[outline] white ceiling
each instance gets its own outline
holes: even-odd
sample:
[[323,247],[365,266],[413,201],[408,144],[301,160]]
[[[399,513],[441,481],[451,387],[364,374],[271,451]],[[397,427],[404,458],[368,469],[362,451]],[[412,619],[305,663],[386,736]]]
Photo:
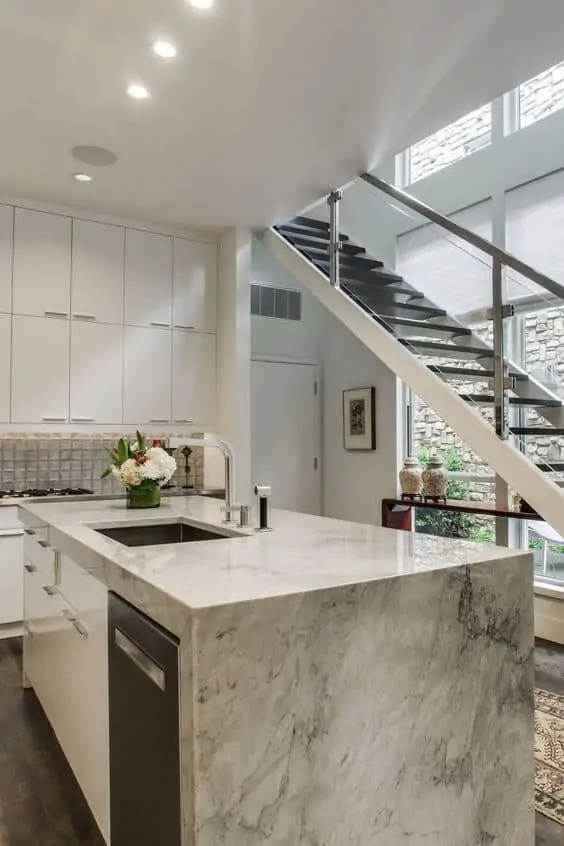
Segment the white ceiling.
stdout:
[[[301,209],[326,192],[459,115],[564,57],[564,3],[560,0],[324,0],[218,0],[210,12],[195,11],[183,0],[0,0],[0,190],[2,194],[89,208],[101,212],[185,226],[267,225]],[[112,168],[90,168],[95,181],[79,185],[69,174],[82,169],[69,155],[71,146],[90,143],[111,148],[120,158]],[[150,48],[157,37],[167,37],[178,46],[178,58],[166,61],[155,58]],[[153,95],[145,102],[132,101],[124,92],[131,81],[144,83]]]

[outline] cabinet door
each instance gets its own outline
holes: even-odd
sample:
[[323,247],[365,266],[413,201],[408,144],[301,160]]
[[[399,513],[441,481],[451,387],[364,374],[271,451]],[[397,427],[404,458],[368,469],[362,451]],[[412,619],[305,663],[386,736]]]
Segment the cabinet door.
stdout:
[[19,622],[23,620],[23,534],[23,530],[4,530],[0,532],[0,624]]
[[73,220],[72,255],[72,314],[76,319],[95,320],[107,323],[123,324],[124,256],[125,230],[121,227],[108,225],[90,221]]
[[173,306],[173,323],[176,328],[193,329],[200,332],[213,333],[216,329],[217,252],[217,245],[178,238],[174,238]]
[[172,238],[158,234],[128,229],[126,233],[125,268],[125,324],[137,326],[170,326],[172,317]]
[[85,423],[122,424],[123,381],[123,326],[94,323],[73,320],[71,324],[70,412],[71,422]]
[[0,312],[10,313],[12,309],[12,262],[13,240],[13,224],[14,210],[12,206],[0,205]]
[[124,374],[124,424],[142,425],[150,423],[168,423],[171,417],[171,331],[166,329],[144,328],[125,326]]
[[10,315],[0,314],[0,422],[10,422],[10,360],[12,325],[12,319]]
[[216,420],[216,336],[178,330],[173,330],[173,420],[177,423],[191,422],[214,427]]
[[13,313],[42,316],[52,314],[68,316],[70,308],[70,263],[71,241],[71,219],[64,216],[17,208],[15,214],[13,267]]
[[51,318],[15,316],[13,320],[12,363],[12,422],[16,423],[65,422],[68,418],[69,372],[69,321]]

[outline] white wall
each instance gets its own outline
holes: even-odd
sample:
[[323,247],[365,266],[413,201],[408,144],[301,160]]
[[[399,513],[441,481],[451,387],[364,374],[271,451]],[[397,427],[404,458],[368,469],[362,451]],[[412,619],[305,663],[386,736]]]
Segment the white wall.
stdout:
[[[397,484],[397,439],[401,430],[396,421],[397,380],[393,374],[347,329],[324,308],[266,248],[259,238],[255,237],[252,244],[252,278],[254,282],[303,290],[303,322],[298,322],[255,317],[251,318],[252,357],[273,356],[294,360],[308,360],[318,364],[321,377],[322,409],[321,431],[322,443],[322,459],[321,464],[323,513],[327,516],[370,523],[380,523],[380,498],[395,495]],[[358,387],[376,386],[376,423],[377,445],[375,452],[346,452],[343,447],[342,412],[342,390]]]

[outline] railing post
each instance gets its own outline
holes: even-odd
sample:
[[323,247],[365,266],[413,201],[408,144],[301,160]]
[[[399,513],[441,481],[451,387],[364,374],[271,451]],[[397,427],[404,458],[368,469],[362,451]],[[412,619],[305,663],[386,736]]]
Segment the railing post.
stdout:
[[[505,360],[504,319],[506,315],[503,300],[504,269],[502,259],[493,256],[492,273],[492,316],[493,320],[494,376],[493,384],[494,392],[495,431],[500,439],[508,439],[508,430],[507,397],[506,393],[508,381],[507,377],[508,373]],[[496,474],[495,496],[497,507],[505,509],[509,507],[509,491],[506,482]],[[507,518],[496,518],[496,544],[502,546],[509,546],[509,527]]]
[[329,206],[330,214],[330,227],[329,232],[330,236],[329,249],[329,275],[331,285],[337,288],[340,288],[339,267],[339,254],[341,247],[341,243],[339,239],[340,228],[339,223],[340,201],[343,193],[339,190],[334,190],[328,197],[327,202]]

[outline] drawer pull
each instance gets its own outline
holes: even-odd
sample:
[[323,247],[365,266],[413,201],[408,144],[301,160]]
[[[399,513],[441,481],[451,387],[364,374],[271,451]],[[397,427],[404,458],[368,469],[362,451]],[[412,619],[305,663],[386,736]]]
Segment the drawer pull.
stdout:
[[24,531],[25,534],[30,536],[34,536],[36,534],[35,530],[34,530],[30,528],[25,528]]
[[34,565],[28,562],[24,563],[24,568],[28,573],[32,573],[37,571],[37,567]]
[[95,321],[97,319],[95,315],[82,313],[73,313],[73,315],[72,315],[74,319],[91,321]]
[[163,669],[144,651],[139,647],[117,627],[115,627],[114,636],[115,645],[158,687],[165,692],[165,674]]
[[39,540],[38,543],[42,548],[49,549],[51,548],[50,544],[46,541],[42,540]]
[[43,586],[42,587],[43,591],[50,597],[56,596],[58,592],[57,589],[53,586],[49,585],[45,585]]
[[66,422],[67,418],[62,416],[53,416],[43,415],[42,417],[42,421],[47,423],[52,422],[50,423]]
[[87,638],[88,636],[88,631],[84,625],[80,621],[69,609],[63,609],[62,613],[66,620],[72,624],[75,629],[82,637]]

